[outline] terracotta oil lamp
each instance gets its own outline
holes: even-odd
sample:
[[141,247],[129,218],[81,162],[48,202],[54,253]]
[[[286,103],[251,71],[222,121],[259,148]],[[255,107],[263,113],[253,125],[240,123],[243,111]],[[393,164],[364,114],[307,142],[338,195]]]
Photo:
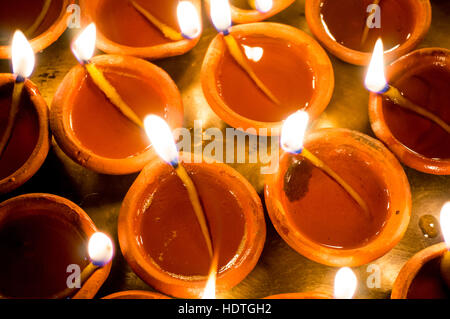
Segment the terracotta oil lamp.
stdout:
[[104,297],[101,299],[115,299],[113,300],[122,299],[131,299],[135,300],[140,299],[138,300],[145,299],[170,299],[170,298],[161,294],[153,292],[132,290],[133,291],[126,291],[114,293],[110,295]]
[[450,51],[446,49],[436,48],[421,49],[404,56],[391,64],[386,68],[386,78],[384,74],[383,52],[382,45],[380,41],[375,49],[366,80],[366,86],[371,92],[369,102],[369,111],[371,126],[377,137],[384,142],[405,165],[425,173],[440,175],[450,175],[450,169]]
[[334,299],[352,299],[356,290],[357,286],[357,279],[354,273],[350,268],[345,267],[338,270],[335,277],[334,292],[334,296],[327,293],[317,292],[293,293],[281,294],[273,295],[263,299]]
[[266,179],[265,198],[270,218],[279,234],[291,247],[304,256],[314,261],[331,266],[356,266],[368,263],[384,255],[399,242],[407,228],[409,222],[411,209],[411,195],[408,180],[401,166],[396,159],[380,142],[361,133],[345,129],[323,129],[308,133],[303,144],[303,136],[308,120],[298,120],[299,116],[295,114],[286,119],[283,129],[281,143],[285,151],[280,156],[280,169]]
[[183,120],[183,108],[180,93],[174,82],[165,71],[147,61],[133,57],[113,55],[103,55],[92,58],[95,45],[95,25],[90,25],[73,44],[73,51],[82,64],[75,67],[68,73],[60,85],[53,99],[50,117],[51,126],[58,144],[64,152],[76,162],[99,173],[118,175],[138,172],[150,161],[154,154],[146,136],[142,121],[145,115],[152,112],[163,116],[173,128],[181,127]]
[[26,182],[36,173],[43,163],[48,153],[50,140],[48,125],[48,110],[47,105],[34,84],[26,78],[32,74],[34,66],[34,53],[22,32],[16,31],[13,42],[13,68],[14,74],[0,74],[0,194],[12,191]]
[[[279,13],[284,10],[296,1],[294,0],[231,0],[230,2],[232,22],[239,24],[258,22],[262,21],[271,17]],[[207,10],[209,10],[211,1],[218,1],[216,0],[205,0],[205,5]]]
[[69,5],[76,2],[72,0],[16,0],[14,1],[1,1],[0,6],[0,59],[7,59],[11,57],[10,36],[17,29],[23,30],[25,34],[29,39],[34,52],[38,52],[48,47],[60,37],[66,29],[67,25],[67,20],[71,12],[66,12]]
[[419,252],[410,259],[402,268],[393,286],[391,297],[393,299],[449,299],[450,297],[450,237],[450,201],[442,208],[440,221],[445,242],[431,246]]
[[[0,204],[0,252],[3,257],[0,267],[0,297],[5,298],[67,298],[82,299],[93,298],[107,277],[111,268],[112,248],[99,250],[99,242],[91,239],[99,235],[93,222],[83,210],[68,200],[54,195],[44,194],[30,194],[13,198]],[[67,285],[69,275],[68,270],[71,265],[79,266],[81,273],[80,288],[69,289]],[[91,264],[97,262],[103,262],[95,267]],[[86,248],[89,236],[89,253]]]
[[[382,37],[387,49],[386,58],[391,61],[409,52],[424,38],[431,24],[431,6],[429,0],[342,0],[338,1],[330,0],[306,0],[305,14],[310,29],[314,35],[333,55],[346,62],[358,65],[367,65],[370,60],[370,55],[377,38]],[[378,6],[379,10],[373,9]]]
[[230,11],[226,1],[217,3],[217,7],[211,6],[211,17],[219,33],[210,44],[202,67],[201,76],[203,91],[208,102],[215,113],[230,126],[244,130],[253,129],[260,135],[278,135],[284,118],[300,108],[306,110],[312,119],[318,117],[328,105],[334,89],[334,74],[330,61],[322,48],[310,37],[298,29],[285,25],[273,23],[258,23],[235,26],[230,28]]
[[[85,16],[86,24],[94,22],[98,27],[98,34],[97,47],[101,50],[110,54],[129,55],[149,59],[157,59],[184,54],[189,51],[198,43],[201,33],[201,19],[199,18],[201,10],[201,0],[180,1],[174,0],[150,0],[145,1],[139,0],[117,0],[113,1],[103,0],[80,0],[81,9]],[[189,34],[184,34],[180,28],[182,24],[189,24],[195,26],[196,32]]]
[[193,163],[191,153],[178,154],[170,129],[163,120],[154,116],[149,116],[144,122],[153,146],[163,160],[155,159],[146,166],[128,192],[123,203],[119,217],[119,241],[123,255],[133,270],[147,283],[163,293],[180,298],[197,298],[202,296],[210,275],[217,276],[217,291],[228,290],[243,280],[256,265],[264,244],[266,231],[261,201],[252,186],[238,173],[227,165],[218,163]]

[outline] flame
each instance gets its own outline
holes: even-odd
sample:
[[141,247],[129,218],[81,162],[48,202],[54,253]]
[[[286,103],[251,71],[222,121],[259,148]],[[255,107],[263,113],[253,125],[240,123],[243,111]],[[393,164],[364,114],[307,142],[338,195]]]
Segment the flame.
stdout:
[[90,237],[88,245],[88,251],[89,257],[92,263],[97,266],[103,266],[110,262],[114,254],[113,244],[110,238],[105,234],[100,232],[96,232]]
[[177,12],[178,22],[183,36],[189,39],[193,39],[198,37],[201,32],[201,28],[199,15],[197,10],[195,6],[189,1],[180,1],[177,8]]
[[217,275],[219,264],[219,256],[217,252],[218,251],[215,251],[211,261],[210,272],[203,294],[202,299],[216,299],[216,287]]
[[262,13],[264,13],[268,12],[272,9],[273,5],[273,0],[255,0],[255,6],[258,11]]
[[210,5],[210,11],[211,19],[216,29],[220,32],[227,32],[231,25],[231,10],[230,5],[228,0],[211,0]]
[[12,44],[12,63],[13,73],[18,76],[25,78],[29,77],[33,71],[35,64],[35,56],[32,48],[30,44],[27,40],[25,36],[21,31],[17,30],[14,34]]
[[387,86],[387,83],[384,72],[384,54],[383,43],[381,39],[378,39],[375,45],[372,57],[369,66],[365,81],[365,85],[368,90],[373,92],[378,93],[385,91]]
[[216,273],[214,270],[209,276],[207,283],[207,284],[203,293],[202,299],[216,299]]
[[291,115],[285,120],[282,128],[281,137],[281,145],[283,149],[287,152],[299,154],[298,153],[302,152],[305,135],[309,120],[309,116],[307,112],[303,111],[298,111]]
[[212,261],[211,268],[209,275],[208,280],[206,283],[205,289],[203,293],[202,299],[216,299],[216,288],[217,274],[218,262],[219,262],[217,253],[215,254]]
[[158,116],[154,115],[148,115],[144,120],[144,124],[145,130],[149,139],[152,144],[154,149],[161,158],[166,162],[174,166],[178,164],[178,151],[175,143],[173,137],[172,132],[168,124],[163,119]]
[[94,23],[89,24],[79,35],[72,45],[72,51],[75,56],[79,62],[87,63],[91,59],[94,54],[96,41],[96,27]]
[[336,274],[335,279],[334,295],[335,299],[352,299],[357,287],[357,280],[356,276],[350,268],[346,267],[340,269]]
[[440,221],[442,233],[444,237],[444,239],[446,243],[450,250],[450,202],[446,202],[448,203],[445,203],[441,210],[440,217]]
[[245,45],[243,45],[245,53],[245,54],[249,60],[251,60],[255,62],[259,62],[263,56],[264,52],[263,48],[259,47],[252,47]]

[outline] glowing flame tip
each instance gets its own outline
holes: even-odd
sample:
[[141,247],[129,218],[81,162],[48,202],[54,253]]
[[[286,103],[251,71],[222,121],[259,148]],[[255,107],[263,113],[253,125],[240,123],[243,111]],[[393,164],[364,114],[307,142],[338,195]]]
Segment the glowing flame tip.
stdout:
[[103,266],[110,262],[114,254],[114,249],[113,244],[110,238],[105,234],[100,232],[96,232],[90,237],[88,245],[88,251],[89,257],[92,263],[97,266]]
[[182,33],[185,38],[192,39],[196,38],[200,35],[201,31],[200,19],[199,14],[195,6],[189,1],[182,1],[178,3],[177,12],[178,22]]
[[281,137],[281,145],[283,149],[287,152],[294,153],[299,153],[302,151],[304,142],[305,135],[309,120],[309,116],[307,112],[303,111],[298,111],[291,115],[285,120],[282,128]]
[[337,299],[352,299],[357,287],[357,280],[356,276],[352,270],[347,267],[343,267],[337,272],[335,277],[334,296]]
[[35,64],[35,56],[32,48],[25,36],[21,31],[17,30],[14,34],[12,44],[12,61],[13,73],[18,76],[25,78],[29,77],[33,71]]
[[270,11],[273,7],[273,0],[255,0],[255,6],[258,11],[262,13],[266,13]]
[[216,299],[216,273],[214,272],[212,272],[209,277],[203,294],[202,299]]
[[372,92],[379,93],[385,91],[387,84],[384,71],[384,54],[383,43],[381,39],[378,39],[375,45],[371,60],[369,65],[368,70],[365,81],[365,85],[368,90]]
[[210,0],[210,9],[211,19],[216,29],[220,32],[226,32],[230,28],[231,24],[231,10],[230,5],[228,0]]
[[169,126],[164,119],[158,116],[154,115],[148,115],[144,120],[144,125],[146,133],[154,149],[159,156],[166,162],[174,166],[178,164],[178,151],[175,143],[173,137],[172,132]]
[[73,43],[72,46],[72,51],[75,56],[80,63],[84,63],[90,60],[94,54],[96,42],[96,24],[92,23],[86,27],[79,35]]

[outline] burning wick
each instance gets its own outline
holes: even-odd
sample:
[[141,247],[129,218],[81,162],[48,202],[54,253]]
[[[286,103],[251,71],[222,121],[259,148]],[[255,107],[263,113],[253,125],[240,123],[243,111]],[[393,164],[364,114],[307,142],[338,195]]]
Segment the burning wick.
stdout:
[[201,229],[210,257],[213,257],[213,249],[212,242],[207,223],[206,217],[203,211],[195,185],[185,169],[179,161],[179,155],[172,134],[171,130],[167,123],[161,118],[155,115],[149,115],[144,120],[144,124],[145,130],[154,149],[157,153],[164,161],[172,166],[180,179],[181,179],[188,192],[189,197]]
[[356,290],[357,284],[357,279],[355,275],[351,269],[347,267],[345,267],[338,270],[335,277],[334,292],[334,299],[352,299]]
[[12,62],[13,72],[16,77],[12,95],[12,100],[9,113],[7,125],[3,134],[0,140],[0,157],[1,157],[9,144],[19,111],[19,106],[24,85],[26,79],[30,76],[33,71],[35,63],[35,57],[32,49],[24,34],[20,31],[16,31],[13,38],[12,45]]
[[180,1],[177,8],[177,13],[178,21],[181,32],[184,38],[191,39],[197,38],[201,32],[201,27],[199,14],[195,6],[189,1]]
[[211,18],[215,27],[224,37],[225,42],[231,55],[236,62],[250,77],[262,92],[271,100],[276,104],[280,104],[279,100],[278,100],[259,78],[253,70],[248,60],[236,40],[231,34],[229,30],[231,26],[231,9],[228,0],[211,0],[210,10]]
[[294,154],[300,154],[311,162],[312,164],[326,173],[345,189],[350,196],[354,199],[363,210],[367,217],[371,218],[370,212],[367,205],[357,192],[334,171],[321,160],[303,146],[305,135],[309,120],[308,112],[298,111],[287,118],[283,124],[281,136],[281,147],[287,152]]
[[443,256],[441,260],[441,264],[440,266],[441,270],[441,274],[448,287],[450,287],[450,202],[446,202],[442,208],[440,215],[440,222],[444,239],[449,250]]
[[384,52],[382,40],[378,39],[376,43],[365,81],[365,85],[368,90],[374,93],[381,94],[386,97],[399,106],[422,116],[423,117],[428,119],[438,125],[450,134],[450,125],[434,114],[422,107],[415,104],[403,96],[401,92],[396,88],[387,83],[384,72],[384,60],[383,58]]
[[44,4],[39,15],[35,21],[34,21],[33,25],[28,28],[25,32],[29,37],[33,37],[32,36],[36,31],[42,23],[47,14],[51,4],[51,0],[45,0]]
[[153,15],[147,10],[135,1],[133,0],[128,1],[133,5],[133,7],[160,31],[167,38],[174,41],[179,41],[183,39],[183,38],[182,34],[166,24],[161,21]]
[[250,7],[257,10],[262,13],[266,13],[270,11],[273,7],[273,0],[249,0],[248,2]]
[[[112,259],[114,255],[114,249],[113,244],[110,238],[106,234],[99,232],[95,232],[90,238],[88,244],[88,254],[91,262],[87,265],[81,273],[79,277],[79,282],[83,285],[92,275],[96,270],[108,264]],[[56,295],[54,295],[52,299],[61,299],[66,298],[70,296],[74,293],[74,288],[68,288]]]
[[105,77],[103,73],[92,63],[90,61],[94,53],[96,40],[96,26],[92,23],[84,30],[72,44],[72,51],[77,59],[86,69],[93,81],[102,92],[103,92],[113,105],[115,105],[120,112],[131,121],[143,129],[143,124],[141,120],[131,108],[124,101],[116,90]]

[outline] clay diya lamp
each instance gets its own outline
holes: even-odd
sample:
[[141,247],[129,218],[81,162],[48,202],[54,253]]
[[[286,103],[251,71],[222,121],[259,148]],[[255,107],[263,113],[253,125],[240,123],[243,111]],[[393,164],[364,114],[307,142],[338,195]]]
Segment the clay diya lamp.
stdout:
[[450,237],[450,201],[443,206],[441,213],[440,222],[445,242],[428,247],[414,255],[402,268],[393,286],[391,297],[393,299],[449,299],[450,297]]
[[0,59],[7,59],[11,57],[11,47],[9,46],[10,36],[16,30],[23,30],[25,34],[29,39],[34,52],[42,51],[56,41],[66,29],[67,25],[67,20],[72,12],[67,12],[69,5],[76,2],[72,0],[17,0],[13,1],[1,1],[0,6]]
[[229,29],[231,21],[227,15],[229,6],[211,8],[212,21],[220,32],[210,44],[202,67],[201,76],[203,91],[208,102],[215,113],[230,126],[245,130],[254,129],[258,135],[278,135],[284,118],[299,109],[307,110],[312,118],[318,117],[328,105],[334,89],[334,76],[332,66],[325,52],[315,40],[296,28],[276,23],[258,23],[235,26]]
[[424,38],[431,24],[431,6],[429,0],[343,0],[339,1],[329,0],[306,0],[305,14],[310,29],[314,35],[333,55],[346,62],[357,65],[367,65],[370,60],[370,55],[377,38],[381,37],[386,45],[386,58],[391,61],[409,52]]
[[[106,256],[111,258],[111,250],[106,254],[99,249],[98,242],[89,241],[89,256],[86,248],[89,237],[99,234],[93,222],[83,210],[68,200],[54,195],[44,194],[29,194],[13,198],[0,204],[0,252],[3,258],[0,267],[0,297],[5,298],[55,298],[59,296],[76,298],[93,298],[109,274],[111,264],[109,260],[100,268],[90,266],[89,257],[99,262]],[[82,270],[80,284],[83,283],[80,289],[70,289],[68,293],[62,294],[67,288],[68,277],[73,273],[68,271],[73,266],[78,266]]]
[[393,299],[446,299],[450,298],[450,291],[442,277],[440,270],[441,261],[444,254],[449,252],[446,243],[441,243],[429,247],[421,251],[412,257],[402,268],[393,286],[391,297]]
[[[238,24],[243,24],[248,23],[259,22],[269,18],[279,13],[289,7],[296,0],[230,0],[231,13],[232,21]],[[205,5],[208,11],[210,7],[210,0],[206,0]]]
[[270,218],[280,236],[295,250],[309,259],[330,266],[356,266],[368,263],[384,255],[399,242],[407,228],[410,219],[411,203],[410,187],[404,171],[394,156],[378,141],[358,132],[342,129],[324,129],[308,133],[303,147],[303,137],[295,132],[304,132],[306,124],[295,120],[295,114],[286,120],[282,142],[285,151],[280,156],[279,171],[267,177],[265,189],[265,198]]
[[119,241],[123,255],[133,270],[147,283],[163,293],[180,298],[196,298],[202,296],[207,283],[217,284],[217,291],[228,290],[243,280],[255,266],[263,248],[266,233],[262,205],[257,193],[243,177],[230,167],[224,164],[193,163],[191,154],[187,153],[178,155],[170,130],[163,120],[154,116],[149,116],[145,121],[148,134],[157,152],[164,160],[155,159],[145,167],[125,197],[119,216]]
[[128,291],[118,292],[104,297],[101,299],[131,299],[135,300],[140,299],[138,300],[145,299],[172,299],[168,297],[158,293],[146,291],[140,291],[134,290],[132,291]]
[[320,292],[291,293],[273,295],[263,299],[334,299],[352,299],[356,290],[357,286],[357,279],[354,273],[350,268],[345,267],[338,270],[335,277],[334,290],[334,294],[333,296],[329,294]]
[[34,67],[34,54],[23,33],[17,30],[13,42],[13,66],[14,74],[0,74],[0,193],[6,193],[17,188],[26,182],[36,173],[43,163],[48,153],[50,140],[48,125],[48,111],[46,103],[33,83],[27,79]]
[[[172,0],[161,1],[157,0],[144,1],[140,0],[117,0],[113,1],[103,0],[79,0],[86,24],[94,22],[98,27],[98,35],[97,46],[100,50],[112,54],[129,55],[149,59],[157,59],[174,56],[181,55],[191,50],[199,41],[201,34],[201,20],[198,15],[201,10],[201,0],[184,1]],[[179,27],[184,23],[195,27],[195,32],[185,35]]]
[[377,137],[384,142],[405,165],[425,173],[440,175],[450,175],[450,75],[450,51],[446,49],[434,48],[421,49],[413,52],[399,59],[388,66],[384,77],[382,57],[382,44],[375,48],[372,61],[366,79],[366,87],[372,92],[369,101],[369,111],[371,126]]
[[[173,128],[181,127],[183,120],[183,107],[180,93],[174,82],[165,71],[147,61],[132,57],[112,55],[97,56],[90,60],[95,46],[95,25],[90,25],[73,44],[74,52],[82,64],[75,67],[65,76],[54,97],[50,115],[51,127],[58,144],[64,152],[76,162],[96,172],[115,175],[133,173],[141,170],[151,159],[154,155],[143,128],[141,119],[149,113],[155,113],[165,117]],[[83,46],[86,42],[89,48],[85,53]]]

